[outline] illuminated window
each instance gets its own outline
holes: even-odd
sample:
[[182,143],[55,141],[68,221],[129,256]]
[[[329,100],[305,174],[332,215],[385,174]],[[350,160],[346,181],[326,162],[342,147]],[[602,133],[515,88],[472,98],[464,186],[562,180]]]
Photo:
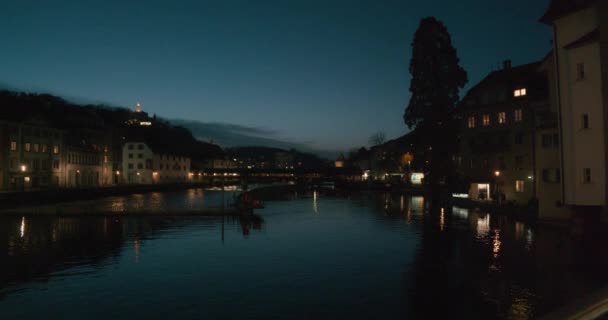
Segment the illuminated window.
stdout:
[[11,151],[16,151],[17,149],[17,142],[15,141],[11,141],[10,148]]
[[55,154],[59,154],[59,147],[58,145],[54,145],[53,148],[53,153]]
[[26,152],[30,152],[31,150],[31,144],[29,143],[25,143],[25,147],[24,148]]
[[39,152],[39,144],[35,143],[34,145],[33,143],[33,152]]
[[498,115],[498,123],[501,124],[505,124],[506,122],[506,113],[504,112],[499,112]]
[[48,151],[48,147],[47,144],[42,144],[42,148],[41,148],[42,150],[41,151],[42,153],[46,153]]
[[483,127],[484,126],[489,126],[490,124],[490,115],[488,114],[484,114],[482,118]]
[[523,113],[521,109],[516,109],[514,112],[514,118],[516,122],[518,122],[522,121],[523,117]]
[[475,116],[471,116],[469,117],[468,118],[468,128],[475,128]]
[[524,192],[524,181],[522,180],[516,180],[515,188],[516,192],[520,192],[518,193]]
[[591,182],[591,169],[589,168],[584,168],[583,171],[583,183],[588,184],[592,183]]
[[527,92],[526,88],[521,88],[514,90],[514,94],[513,92],[514,97],[521,97],[526,96]]

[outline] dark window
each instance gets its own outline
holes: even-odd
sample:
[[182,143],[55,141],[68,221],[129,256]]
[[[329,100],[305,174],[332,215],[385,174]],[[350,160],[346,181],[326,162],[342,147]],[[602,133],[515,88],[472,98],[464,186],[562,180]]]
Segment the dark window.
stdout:
[[141,154],[138,154],[138,159],[143,159],[143,154],[139,153]]
[[584,168],[583,171],[583,183],[587,184],[591,183],[591,169],[589,168]]
[[129,169],[133,169],[134,168],[133,163],[129,163],[128,166]]
[[519,133],[518,132],[515,136],[514,142],[519,145],[523,144],[523,134]]
[[142,163],[138,163],[137,166],[138,169],[143,169],[143,164]]
[[584,63],[578,63],[576,67],[577,67],[577,80],[581,80],[585,79],[585,67]]
[[582,128],[584,129],[588,129],[590,128],[589,123],[589,115],[587,114],[583,114],[582,117]]
[[516,168],[520,170],[523,169],[523,157],[521,156],[516,156],[515,159],[515,164]]

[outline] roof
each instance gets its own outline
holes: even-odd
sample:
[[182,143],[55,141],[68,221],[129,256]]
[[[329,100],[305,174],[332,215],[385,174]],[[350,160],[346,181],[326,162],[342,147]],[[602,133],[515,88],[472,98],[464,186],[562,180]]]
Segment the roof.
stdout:
[[578,11],[583,9],[591,5],[597,1],[595,0],[552,0],[547,10],[544,15],[540,19],[540,21],[547,24],[551,24],[555,20],[570,13]]
[[578,39],[564,46],[564,48],[568,49],[572,49],[577,48],[586,44],[593,42],[598,41],[600,36],[599,28],[597,28],[592,31],[584,35]]
[[472,93],[482,88],[500,84],[519,82],[525,82],[529,80],[532,80],[537,76],[539,68],[543,61],[538,61],[532,63],[521,65],[506,69],[497,70],[492,72],[477,84],[470,89],[467,94]]
[[343,154],[341,153],[337,159],[336,161],[345,161],[345,158]]

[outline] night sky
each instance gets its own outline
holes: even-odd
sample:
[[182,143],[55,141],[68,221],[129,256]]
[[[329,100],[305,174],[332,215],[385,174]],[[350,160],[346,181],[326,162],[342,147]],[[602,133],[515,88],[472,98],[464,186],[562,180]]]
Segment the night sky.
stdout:
[[54,93],[73,100],[108,103],[116,106],[133,107],[140,100],[144,110],[171,119],[187,119],[216,125],[218,130],[239,128],[240,132],[273,141],[289,141],[318,150],[348,150],[353,147],[367,145],[369,136],[380,129],[392,139],[408,131],[402,121],[403,111],[409,100],[409,62],[413,35],[421,18],[433,14],[446,24],[463,65],[469,74],[469,87],[498,66],[505,59],[512,59],[515,65],[541,59],[550,49],[550,29],[537,21],[548,5],[548,0],[521,0],[499,1],[478,0],[372,1],[291,0],[279,1],[128,1],[3,1],[0,5],[0,82],[3,86],[29,91]]

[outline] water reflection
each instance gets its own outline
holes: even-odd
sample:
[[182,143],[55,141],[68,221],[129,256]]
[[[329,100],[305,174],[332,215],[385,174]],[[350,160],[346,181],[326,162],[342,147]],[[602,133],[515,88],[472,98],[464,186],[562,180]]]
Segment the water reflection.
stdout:
[[183,191],[167,192],[163,193],[157,192],[110,197],[103,199],[65,203],[49,206],[44,206],[20,209],[20,212],[28,213],[31,211],[65,214],[99,213],[126,213],[149,212],[153,213],[179,211],[194,211],[209,208],[221,208],[223,202],[225,208],[233,204],[238,191],[236,190],[229,191],[205,190],[201,188],[196,188]]
[[483,216],[484,217],[477,218],[477,222],[476,227],[477,237],[480,239],[486,238],[488,236],[490,229],[490,214],[488,213]]
[[[220,223],[225,223],[230,233],[237,232],[249,237],[251,230],[261,231],[264,221],[259,215],[252,215],[247,217],[235,218],[206,217],[160,217],[156,216],[136,217],[46,217],[42,216],[17,218],[7,217],[0,218],[0,280],[0,299],[9,292],[7,288],[32,280],[46,281],[53,273],[80,265],[100,265],[109,258],[122,256],[123,246],[132,248],[134,263],[140,263],[140,248],[146,240],[156,238],[166,231],[185,228],[193,223],[199,226],[219,227]],[[218,231],[216,240],[220,241],[220,235]]]
[[[41,217],[19,216],[0,219],[0,309],[15,315],[37,308],[19,308],[20,304],[31,306],[49,300],[58,311],[67,300],[75,312],[104,312],[104,306],[88,304],[79,299],[104,299],[120,312],[129,307],[121,303],[134,296],[140,297],[138,311],[158,316],[159,306],[177,310],[175,316],[204,314],[214,318],[236,318],[240,316],[266,318],[272,315],[286,318],[342,318],[359,319],[382,318],[474,318],[530,319],[534,318],[608,283],[604,270],[608,265],[608,255],[603,249],[608,242],[602,228],[578,237],[562,229],[531,225],[502,215],[443,205],[434,205],[423,197],[412,197],[405,194],[350,194],[344,198],[323,196],[313,192],[298,200],[266,203],[259,216],[233,218],[173,217],[166,216],[128,217],[119,215],[111,217]],[[150,204],[160,207],[175,205],[190,206],[214,197],[212,192],[202,190],[175,194],[151,194],[140,197],[112,198],[127,209]],[[318,206],[323,206],[323,215],[316,215]],[[89,205],[108,205],[108,200]]]

